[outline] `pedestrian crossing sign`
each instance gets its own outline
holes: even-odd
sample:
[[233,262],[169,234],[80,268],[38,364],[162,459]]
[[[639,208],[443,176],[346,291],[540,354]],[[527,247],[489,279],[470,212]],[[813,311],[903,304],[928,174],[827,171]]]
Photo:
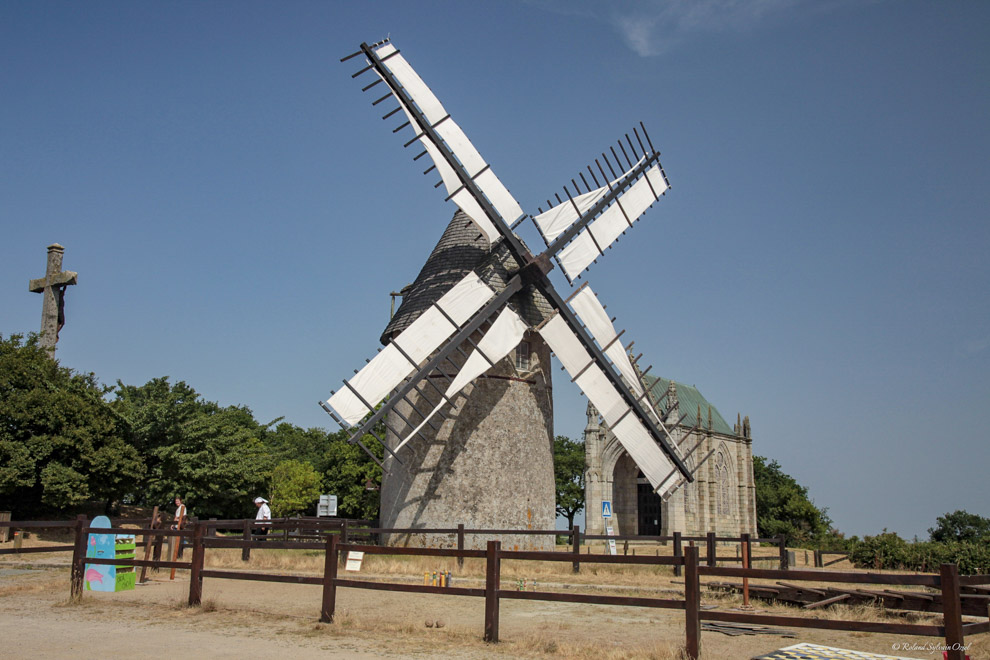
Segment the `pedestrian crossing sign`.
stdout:
[[607,519],[612,517],[612,508],[611,501],[602,501],[602,517]]

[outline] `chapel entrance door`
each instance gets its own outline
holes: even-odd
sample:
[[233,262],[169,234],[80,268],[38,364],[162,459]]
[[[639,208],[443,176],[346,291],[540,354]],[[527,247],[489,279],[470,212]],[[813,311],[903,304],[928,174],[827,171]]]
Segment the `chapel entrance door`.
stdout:
[[637,481],[637,500],[638,536],[659,536],[661,532],[661,497],[654,492],[652,486],[640,471]]

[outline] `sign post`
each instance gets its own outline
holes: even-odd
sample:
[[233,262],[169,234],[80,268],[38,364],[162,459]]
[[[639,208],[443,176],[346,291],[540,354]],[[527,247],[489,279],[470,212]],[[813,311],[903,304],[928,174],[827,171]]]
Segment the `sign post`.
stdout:
[[[608,536],[614,536],[614,530],[611,524],[612,514],[612,505],[610,500],[602,500],[602,516],[605,523],[605,529]],[[608,541],[609,554],[615,556],[617,552],[615,540],[610,538]]]

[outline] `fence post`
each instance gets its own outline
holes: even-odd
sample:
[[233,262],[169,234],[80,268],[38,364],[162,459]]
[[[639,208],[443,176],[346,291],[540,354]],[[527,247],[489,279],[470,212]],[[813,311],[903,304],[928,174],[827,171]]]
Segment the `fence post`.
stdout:
[[717,564],[716,559],[716,537],[714,532],[708,532],[706,536],[706,541],[707,547],[706,551],[707,555],[707,565],[710,567],[716,567]]
[[[750,536],[747,532],[741,535],[741,550],[742,568],[747,570],[751,568],[751,559]],[[743,608],[750,608],[749,593],[749,577],[743,577]]]
[[[345,544],[349,543],[348,522],[345,518],[342,522],[339,541],[341,544]],[[342,566],[346,560],[346,554],[338,551],[338,563]]]
[[[160,534],[154,537],[154,550],[152,558],[153,562],[159,562],[161,559],[162,549],[164,542],[164,536]],[[164,521],[161,517],[159,520],[159,529],[164,529]],[[153,573],[158,573],[159,568],[157,565],[152,568]]]
[[324,623],[332,623],[335,615],[335,607],[337,568],[338,561],[336,556],[338,552],[337,548],[338,538],[335,534],[329,534],[326,541],[325,560],[323,583],[322,605],[320,621]]
[[748,533],[741,534],[741,539],[743,555],[745,558],[746,566],[752,568],[752,548],[751,535]]
[[73,553],[70,576],[70,596],[71,600],[77,600],[82,597],[83,589],[83,581],[86,551],[87,547],[86,542],[86,535],[83,533],[86,526],[86,519],[85,515],[79,515],[76,520],[74,531],[74,542]]
[[[251,528],[251,522],[248,518],[243,521],[243,541],[252,541]],[[250,557],[250,546],[245,546],[242,550],[242,555],[241,557],[242,561],[249,561]]]
[[210,522],[206,532],[206,536],[212,537],[216,537],[216,524],[217,518],[209,518]]
[[[465,525],[462,523],[457,526],[457,548],[459,551],[463,551],[465,546]],[[458,568],[463,568],[464,560],[464,556],[458,556],[457,561]]]
[[[683,557],[682,536],[681,532],[675,531],[673,534],[673,555],[675,559],[678,558]],[[674,575],[679,577],[683,574],[682,565],[674,563]]]
[[788,558],[786,544],[786,537],[782,534],[777,537],[780,562],[780,570],[788,570],[789,568]]
[[[143,557],[144,561],[148,561],[151,556],[152,549],[159,537],[146,535],[145,533],[144,540],[144,553]],[[149,531],[157,529],[160,525],[160,521],[159,506],[154,506],[151,521],[149,525]],[[147,580],[148,565],[142,566],[140,576],[137,582],[144,584]]]
[[197,606],[201,604],[203,583],[201,574],[203,567],[205,554],[205,550],[203,541],[205,529],[203,524],[197,520],[193,525],[192,551],[189,595],[188,606]]
[[[180,559],[183,557],[184,547],[186,544],[184,537],[176,537],[177,547],[177,558]],[[197,517],[189,517],[186,525],[183,529],[188,528],[188,524],[192,524],[194,525],[199,522]]]
[[[579,525],[574,524],[572,528],[572,551],[575,557],[579,557],[580,551],[580,538],[581,534]],[[580,573],[580,562],[575,560],[572,564],[573,573]]]
[[488,541],[486,553],[486,578],[485,601],[485,626],[484,641],[494,643],[499,642],[499,599],[500,569],[500,541]]
[[942,564],[940,572],[945,634],[945,644],[947,651],[946,660],[965,660],[964,641],[962,626],[960,587],[958,568],[956,564]]
[[700,655],[701,628],[700,623],[700,591],[699,568],[699,549],[693,546],[686,549],[685,558],[685,611],[686,641],[685,654],[689,660],[697,660]]

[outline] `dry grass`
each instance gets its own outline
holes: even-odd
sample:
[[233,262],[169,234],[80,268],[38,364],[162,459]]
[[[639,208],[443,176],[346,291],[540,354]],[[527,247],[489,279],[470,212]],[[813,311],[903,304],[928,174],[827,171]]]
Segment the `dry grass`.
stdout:
[[0,588],[0,598],[16,594],[42,594],[40,593],[52,594],[63,591],[68,592],[69,587],[67,578],[60,577],[39,581],[23,581],[13,584],[5,585]]
[[[497,645],[488,645],[480,639],[476,628],[440,628],[419,624],[394,622],[387,615],[354,617],[345,611],[338,611],[332,624],[319,623],[305,627],[299,634],[308,637],[340,637],[357,635],[376,639],[401,638],[404,644],[415,646],[422,645],[429,648],[434,657],[442,657],[445,650],[465,651],[473,648],[496,652],[508,658],[533,658],[552,657],[584,660],[684,660],[683,647],[671,644],[633,645],[622,647],[620,643],[574,642],[560,641],[559,631],[544,630],[502,641]],[[701,660],[712,660],[703,655]]]
[[[503,642],[501,650],[511,657],[544,657],[548,656],[580,660],[682,660],[686,658],[683,647],[670,644],[639,645],[623,648],[614,643],[610,644],[598,642],[588,643],[573,643],[563,642],[550,635],[543,633],[536,633],[510,642]],[[706,660],[707,656],[702,653],[702,660]]]

